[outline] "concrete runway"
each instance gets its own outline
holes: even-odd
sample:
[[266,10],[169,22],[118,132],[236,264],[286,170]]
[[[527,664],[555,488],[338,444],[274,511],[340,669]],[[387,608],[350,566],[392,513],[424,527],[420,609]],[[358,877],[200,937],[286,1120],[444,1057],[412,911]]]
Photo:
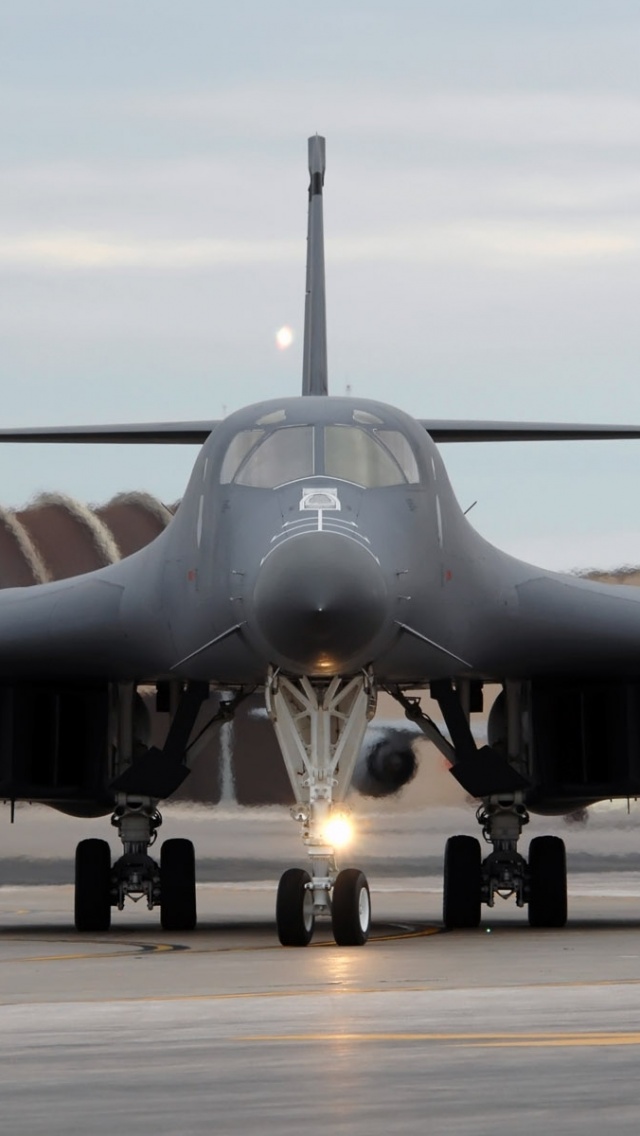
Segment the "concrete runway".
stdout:
[[[364,949],[336,947],[323,927],[306,951],[278,947],[273,923],[274,883],[254,879],[248,858],[246,881],[204,883],[199,886],[200,927],[193,934],[169,935],[160,931],[156,915],[132,907],[115,917],[111,934],[79,937],[71,931],[72,892],[70,885],[28,886],[6,882],[0,889],[0,1081],[3,1133],[210,1135],[337,1132],[357,1136],[397,1133],[505,1134],[639,1132],[640,1120],[636,1072],[640,1053],[640,893],[635,842],[620,813],[620,824],[596,820],[592,829],[596,849],[608,840],[620,862],[618,872],[579,871],[572,884],[570,925],[563,931],[531,931],[523,914],[507,903],[488,913],[481,931],[445,934],[440,929],[438,878],[372,876],[375,926],[372,940]],[[413,858],[420,851],[401,823],[387,821],[382,846],[388,848],[394,824],[403,850]],[[587,843],[588,827],[570,840]],[[245,818],[232,824],[238,841]],[[236,844],[229,835],[229,852],[235,863]]]

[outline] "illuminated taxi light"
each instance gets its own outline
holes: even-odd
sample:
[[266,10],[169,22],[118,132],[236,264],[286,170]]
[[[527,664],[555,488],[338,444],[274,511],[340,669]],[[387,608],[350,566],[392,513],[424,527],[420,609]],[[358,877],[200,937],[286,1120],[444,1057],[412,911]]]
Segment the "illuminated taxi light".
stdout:
[[336,814],[328,819],[323,830],[323,835],[329,845],[335,848],[343,847],[350,843],[353,838],[354,831],[352,822],[349,818],[341,814]]

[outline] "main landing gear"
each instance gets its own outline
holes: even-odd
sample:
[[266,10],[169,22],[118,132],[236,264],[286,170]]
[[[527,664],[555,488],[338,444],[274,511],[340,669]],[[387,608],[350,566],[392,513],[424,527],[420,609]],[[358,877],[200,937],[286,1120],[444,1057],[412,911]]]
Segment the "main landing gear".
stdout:
[[474,928],[480,924],[482,902],[493,908],[496,896],[504,898],[514,895],[519,908],[528,904],[529,925],[540,928],[559,928],[565,925],[567,918],[567,878],[565,844],[561,839],[553,836],[539,836],[530,841],[528,862],[517,850],[517,842],[529,817],[524,805],[515,799],[490,798],[478,809],[477,818],[482,827],[485,840],[493,845],[493,851],[482,861],[480,840],[467,836],[454,836],[448,840],[445,853],[443,908],[443,922],[448,929]]
[[291,814],[302,826],[302,838],[310,860],[309,870],[291,868],[284,873],[277,889],[276,922],[279,941],[286,946],[307,946],[312,938],[317,916],[330,915],[335,943],[344,946],[360,946],[368,941],[371,922],[371,900],[366,876],[356,868],[337,870],[332,824],[339,814],[334,806],[343,800],[348,790],[367,724],[375,712],[376,698],[371,675],[364,673],[348,681],[336,677],[326,681],[305,678],[295,681],[270,670],[266,688],[267,708],[275,729],[296,801]]
[[161,847],[159,865],[149,854],[148,849],[155,842],[162,818],[153,799],[145,797],[130,798],[121,793],[111,823],[117,828],[124,847],[123,855],[112,865],[110,848],[107,841],[96,839],[83,840],[77,847],[75,881],[75,927],[80,932],[104,932],[110,928],[112,906],[122,910],[127,896],[135,902],[145,898],[149,910],[159,906],[162,929],[169,931],[190,931],[196,927],[195,855],[192,842],[184,839],[169,839]]

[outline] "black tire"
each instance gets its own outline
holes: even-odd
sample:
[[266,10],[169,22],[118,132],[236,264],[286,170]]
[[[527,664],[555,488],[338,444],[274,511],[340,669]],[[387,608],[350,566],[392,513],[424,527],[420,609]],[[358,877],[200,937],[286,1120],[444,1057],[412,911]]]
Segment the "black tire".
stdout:
[[284,872],[279,882],[276,901],[276,925],[279,941],[284,946],[307,947],[313,935],[315,921],[313,892],[306,886],[311,883],[311,877],[305,869],[292,868]]
[[448,840],[445,848],[443,902],[443,921],[445,928],[452,930],[477,928],[481,920],[482,888],[482,858],[480,842],[476,838],[464,835],[457,835]]
[[192,931],[196,926],[197,919],[196,904],[196,881],[194,844],[188,839],[169,839],[164,842],[161,848],[160,865],[160,896],[161,926],[166,931]]
[[111,921],[111,852],[108,842],[100,839],[88,839],[80,842],[76,848],[75,867],[75,892],[74,901],[76,930],[80,932],[104,932],[109,930]]
[[340,872],[335,880],[332,898],[332,927],[336,943],[341,946],[362,946],[368,941],[371,923],[371,905],[369,889],[365,875],[359,869],[351,868]]
[[529,893],[528,916],[530,926],[540,928],[560,928],[566,925],[567,917],[567,885],[566,852],[563,840],[554,836],[541,836],[530,840],[528,869],[529,875]]

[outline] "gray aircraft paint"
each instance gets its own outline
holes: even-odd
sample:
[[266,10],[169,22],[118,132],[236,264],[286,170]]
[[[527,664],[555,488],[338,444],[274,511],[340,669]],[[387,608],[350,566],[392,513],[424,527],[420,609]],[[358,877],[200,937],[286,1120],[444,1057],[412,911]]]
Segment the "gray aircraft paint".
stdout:
[[328,375],[326,321],[326,303],[322,193],[325,173],[325,140],[316,134],[308,141],[310,183],[309,188],[307,276],[306,281],[302,395],[328,395]]

